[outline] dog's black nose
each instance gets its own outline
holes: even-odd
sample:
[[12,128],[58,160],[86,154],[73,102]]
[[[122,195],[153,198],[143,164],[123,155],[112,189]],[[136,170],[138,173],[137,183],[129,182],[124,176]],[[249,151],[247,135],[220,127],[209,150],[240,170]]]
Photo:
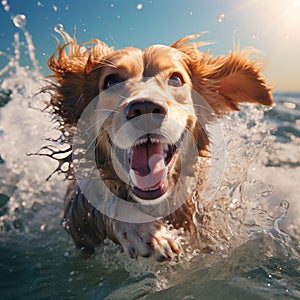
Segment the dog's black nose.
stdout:
[[127,119],[130,120],[136,117],[146,114],[155,114],[166,115],[168,110],[166,104],[162,103],[158,103],[150,100],[135,100],[131,102],[130,102],[126,108],[125,113]]

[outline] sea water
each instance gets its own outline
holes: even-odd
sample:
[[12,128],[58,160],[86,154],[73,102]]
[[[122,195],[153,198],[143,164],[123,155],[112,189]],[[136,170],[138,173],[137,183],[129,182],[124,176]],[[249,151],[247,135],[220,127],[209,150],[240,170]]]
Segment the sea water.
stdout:
[[[0,264],[1,268],[0,279],[1,299],[300,299],[300,223],[299,219],[300,133],[300,93],[275,93],[275,105],[271,110],[249,105],[243,106],[240,112],[231,114],[220,121],[224,137],[226,162],[222,179],[215,188],[209,217],[217,216],[218,221],[213,226],[202,229],[211,244],[210,251],[204,251],[200,239],[192,245],[182,237],[181,243],[184,251],[175,262],[156,263],[149,259],[131,260],[118,247],[107,239],[92,258],[81,257],[70,239],[60,225],[64,203],[64,195],[67,183],[61,175],[53,175],[49,181],[45,180],[57,166],[55,161],[47,157],[27,155],[36,152],[52,137],[57,135],[55,119],[44,107],[50,95],[38,93],[47,83],[38,68],[29,34],[24,30],[27,45],[21,45],[19,33],[15,35],[15,56],[7,58],[8,63],[0,71]],[[26,48],[30,51],[32,66],[22,66],[19,60]]]

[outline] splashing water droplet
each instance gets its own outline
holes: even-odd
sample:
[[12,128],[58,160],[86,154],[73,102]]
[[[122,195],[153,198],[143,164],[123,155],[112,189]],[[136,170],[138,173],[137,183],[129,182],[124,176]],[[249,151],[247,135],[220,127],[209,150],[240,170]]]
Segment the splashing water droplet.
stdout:
[[292,110],[296,109],[297,107],[295,103],[287,101],[284,101],[283,104],[284,107]]
[[54,31],[58,33],[59,33],[63,31],[64,30],[64,26],[61,24],[57,24],[56,26],[55,24]]
[[220,14],[219,16],[218,14],[217,20],[220,24],[221,23],[225,20],[225,15],[224,14]]
[[286,215],[289,208],[289,202],[286,200],[282,200],[280,203],[280,210],[282,213]]
[[143,6],[140,2],[137,6],[137,10],[141,10],[143,7]]
[[47,226],[44,222],[43,224],[40,225],[40,229],[41,231],[45,231],[45,230]]
[[1,4],[3,5],[4,10],[8,12],[10,9],[10,7],[7,1],[8,0],[2,0]]
[[52,7],[55,12],[59,11],[58,10],[58,7],[54,4],[53,3]]
[[13,17],[12,16],[12,20],[14,24],[17,28],[25,28],[26,24],[26,16],[23,14],[18,14]]
[[260,37],[260,32],[257,32],[252,34],[252,38],[255,39]]
[[40,1],[38,1],[37,4],[37,6],[42,7],[44,7],[44,4]]
[[273,192],[275,188],[272,184],[268,184],[267,187],[267,189],[266,190],[262,192],[262,196],[265,197],[266,197],[270,196]]

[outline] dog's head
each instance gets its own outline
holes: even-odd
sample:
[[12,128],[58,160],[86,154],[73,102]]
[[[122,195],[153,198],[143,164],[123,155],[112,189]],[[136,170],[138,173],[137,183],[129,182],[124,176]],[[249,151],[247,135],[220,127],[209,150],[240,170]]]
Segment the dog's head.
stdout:
[[202,54],[197,48],[203,44],[198,42],[187,43],[198,36],[184,37],[170,46],[154,45],[142,50],[134,48],[126,48],[116,51],[97,40],[95,46],[84,49],[65,34],[69,42],[69,52],[65,51],[65,46],[58,48],[58,58],[52,56],[49,61],[50,68],[55,72],[54,76],[57,80],[56,93],[52,98],[52,104],[65,123],[75,126],[85,108],[93,101],[93,116],[91,116],[91,123],[101,122],[97,131],[96,154],[97,165],[103,179],[114,193],[123,198],[139,202],[161,199],[172,195],[180,176],[191,176],[198,156],[205,155],[209,149],[209,142],[205,126],[211,120],[230,110],[238,110],[238,102],[253,102],[271,106],[273,99],[257,62],[251,61],[246,53],[236,50],[228,55],[214,58],[207,52]]

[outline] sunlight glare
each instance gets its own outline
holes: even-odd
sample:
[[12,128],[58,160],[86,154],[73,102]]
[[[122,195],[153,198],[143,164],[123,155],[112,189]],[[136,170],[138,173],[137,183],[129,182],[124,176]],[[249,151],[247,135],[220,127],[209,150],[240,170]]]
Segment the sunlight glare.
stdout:
[[293,0],[293,1],[288,10],[288,14],[287,17],[290,18],[289,22],[294,22],[298,23],[300,20],[300,0]]
[[294,8],[295,7],[299,7],[300,9],[300,0],[294,0],[293,3]]

